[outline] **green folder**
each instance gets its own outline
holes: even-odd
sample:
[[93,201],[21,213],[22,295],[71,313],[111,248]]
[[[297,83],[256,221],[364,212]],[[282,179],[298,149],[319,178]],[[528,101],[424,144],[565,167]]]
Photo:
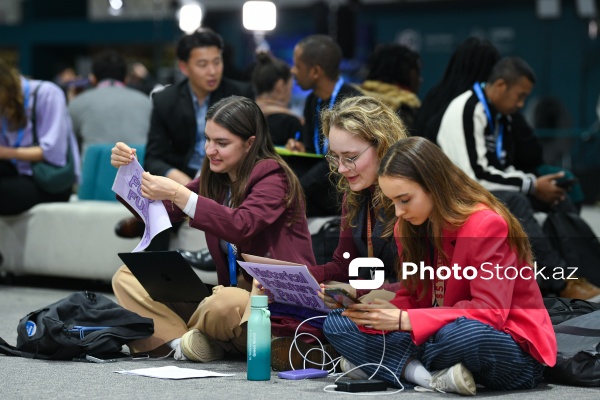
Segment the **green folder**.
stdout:
[[296,156],[301,157],[318,158],[322,158],[325,156],[323,155],[314,153],[310,153],[302,152],[292,151],[284,147],[281,147],[275,146],[276,151],[279,155],[284,156]]

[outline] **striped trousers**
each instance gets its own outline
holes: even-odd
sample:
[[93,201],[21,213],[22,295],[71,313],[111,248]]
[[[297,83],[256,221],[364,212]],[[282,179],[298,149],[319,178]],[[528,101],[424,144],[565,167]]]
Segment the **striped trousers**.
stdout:
[[[342,310],[338,309],[331,312],[325,321],[323,331],[328,340],[340,354],[357,366],[367,363],[379,364],[382,358],[385,338],[385,352],[382,364],[394,372],[404,385],[414,385],[400,378],[404,367],[409,357],[420,360],[428,371],[432,372],[450,367],[461,361],[472,373],[476,382],[490,389],[497,390],[531,389],[541,381],[543,373],[543,365],[521,349],[509,334],[497,330],[481,322],[460,317],[455,321],[443,327],[424,344],[417,346],[413,343],[410,333],[397,331],[384,334],[367,334],[360,331],[354,322],[340,314]],[[395,379],[387,370],[380,368],[375,377],[397,386]],[[378,367],[369,365],[360,368],[371,377]]]

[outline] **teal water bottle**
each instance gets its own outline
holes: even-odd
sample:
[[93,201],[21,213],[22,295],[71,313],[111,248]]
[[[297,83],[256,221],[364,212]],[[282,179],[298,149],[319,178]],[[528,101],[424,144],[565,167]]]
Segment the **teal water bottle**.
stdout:
[[247,344],[247,379],[257,381],[270,380],[271,374],[271,330],[270,313],[268,309],[268,296],[251,296],[251,313],[248,321]]

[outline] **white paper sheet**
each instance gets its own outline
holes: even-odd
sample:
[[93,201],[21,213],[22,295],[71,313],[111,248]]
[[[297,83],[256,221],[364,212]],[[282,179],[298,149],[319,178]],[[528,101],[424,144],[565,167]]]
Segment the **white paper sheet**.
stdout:
[[195,378],[218,377],[234,376],[234,374],[225,374],[204,370],[200,370],[188,368],[182,368],[174,366],[163,366],[165,367],[145,368],[132,370],[126,371],[128,370],[112,371],[117,373],[124,374],[142,376],[164,379],[188,379]]

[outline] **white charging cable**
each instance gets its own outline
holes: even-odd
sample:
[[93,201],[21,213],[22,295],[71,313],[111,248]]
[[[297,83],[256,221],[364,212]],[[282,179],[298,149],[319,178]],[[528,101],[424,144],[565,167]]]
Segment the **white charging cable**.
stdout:
[[[323,344],[317,336],[304,332],[299,334],[298,331],[303,324],[313,319],[326,318],[326,316],[316,316],[307,319],[301,322],[296,329],[293,340],[290,346],[289,353],[289,358],[292,369],[294,368],[291,362],[292,358],[292,351],[294,347],[303,359],[303,368],[306,368],[307,361],[312,364],[317,366],[323,369],[328,368],[328,373],[334,372],[337,365],[340,361],[341,357],[336,358],[334,359],[330,354],[326,352]],[[297,343],[298,338],[302,336],[308,336],[314,338],[318,343],[320,347],[312,348],[304,354],[300,350]],[[322,363],[320,364],[314,362],[308,359],[308,354],[313,351],[321,351],[322,357]],[[331,365],[330,368],[327,366]]]
[[[373,363],[366,363],[355,367],[349,370],[338,376],[334,382],[334,384],[326,386],[323,390],[328,393],[340,393],[356,395],[363,396],[367,395],[371,396],[380,395],[390,395],[399,393],[404,391],[404,387],[396,374],[389,368],[382,364],[385,356],[386,342],[385,334],[383,330],[382,331],[383,345],[382,356],[379,364]],[[377,368],[373,374],[367,379],[370,380],[376,375],[380,368],[383,368],[389,372],[394,378],[400,387],[398,390],[391,392],[384,391],[380,392],[367,392],[357,393],[338,391],[335,390],[336,386],[335,383],[340,379],[351,372],[355,370],[369,365],[373,366],[377,366]]]
[[[382,356],[379,364],[373,363],[368,363],[357,366],[339,375],[335,374],[337,377],[333,385],[327,385],[323,390],[329,393],[342,393],[356,395],[389,395],[398,393],[403,391],[404,387],[395,373],[383,364],[386,347],[386,343],[384,331],[382,330],[383,345]],[[333,390],[336,388],[335,382],[351,372],[369,365],[377,366],[376,370],[367,380],[371,380],[382,367],[386,370],[393,376],[400,387],[398,390],[391,392],[372,392],[356,393],[337,391]],[[324,346],[318,337],[306,332],[298,333],[298,331],[304,323],[314,319],[325,318],[328,316],[316,316],[307,319],[301,322],[296,329],[293,340],[290,346],[289,353],[289,360],[292,360],[292,351],[294,347],[304,360],[303,367],[306,368],[306,362],[320,366],[322,370],[329,365],[333,365],[328,371],[331,377],[337,366],[340,362],[342,357],[333,358],[330,354],[325,351]],[[305,355],[301,352],[297,344],[297,339],[304,335],[314,338],[318,343],[320,348],[316,347],[310,349]],[[308,354],[312,351],[321,351],[322,355],[322,365],[307,359]],[[294,369],[293,365],[290,366]]]

